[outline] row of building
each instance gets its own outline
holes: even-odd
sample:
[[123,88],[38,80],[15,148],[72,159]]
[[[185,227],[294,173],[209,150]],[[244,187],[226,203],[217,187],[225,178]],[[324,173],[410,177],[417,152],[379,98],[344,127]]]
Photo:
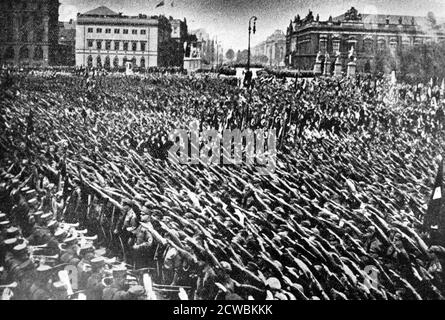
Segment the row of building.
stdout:
[[264,65],[312,71],[317,59],[321,59],[321,66],[329,65],[333,71],[336,60],[341,62],[345,71],[348,57],[352,47],[356,60],[357,72],[373,72],[376,68],[376,56],[385,50],[394,56],[398,49],[445,40],[445,25],[439,21],[432,15],[426,17],[414,16],[402,16],[378,14],[361,14],[353,7],[343,14],[335,17],[331,17],[326,21],[321,21],[318,15],[314,16],[311,10],[303,19],[298,15],[291,20],[285,34],[281,30],[277,30],[265,40],[252,48],[252,57]]
[[[257,45],[252,48],[252,55],[256,60],[260,61],[265,65],[276,67],[283,67],[285,58],[286,50],[286,36],[282,30],[276,30],[273,34],[269,36],[266,40],[261,42]],[[265,59],[263,60],[263,56]]]
[[[0,0],[0,64],[32,66],[68,65],[116,68],[124,66],[126,62],[132,62],[134,67],[184,67],[184,56],[192,56],[192,42],[195,48],[205,48],[209,46],[210,41],[205,39],[198,40],[196,35],[188,32],[187,21],[163,16],[149,16],[142,14],[135,16],[128,16],[103,6],[84,13],[78,13],[77,18],[68,22],[60,22],[58,13],[60,4],[58,0]],[[195,32],[202,35],[202,29]]]
[[311,11],[303,18],[298,15],[291,21],[287,29],[286,36],[285,63],[287,67],[303,70],[313,70],[317,56],[323,60],[322,65],[325,65],[325,58],[333,66],[336,60],[342,61],[345,70],[349,53],[353,47],[358,72],[373,72],[376,67],[376,56],[383,51],[388,51],[395,56],[398,49],[445,40],[445,25],[436,20],[432,14],[428,17],[387,15],[377,14],[361,14],[353,7],[343,14],[334,18],[330,17],[327,21],[320,21],[319,16],[314,17]]

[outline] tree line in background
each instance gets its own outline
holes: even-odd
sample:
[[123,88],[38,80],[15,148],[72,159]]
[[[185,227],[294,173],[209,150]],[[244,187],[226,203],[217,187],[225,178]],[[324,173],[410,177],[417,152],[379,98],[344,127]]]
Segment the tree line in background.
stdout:
[[422,82],[429,81],[432,77],[436,77],[440,79],[445,78],[445,42],[439,43],[432,43],[417,45],[410,47],[401,47],[396,50],[392,51],[388,48],[377,53],[375,57],[375,73],[389,73],[394,70],[396,71],[398,79],[411,83],[414,82]]
[[[235,53],[233,49],[230,49],[226,51],[225,57],[227,61],[231,64],[247,64],[248,51],[247,49],[243,50],[238,50],[236,54]],[[266,55],[262,55],[256,56],[251,53],[251,63],[254,64],[262,65],[266,65],[269,61],[268,57]]]

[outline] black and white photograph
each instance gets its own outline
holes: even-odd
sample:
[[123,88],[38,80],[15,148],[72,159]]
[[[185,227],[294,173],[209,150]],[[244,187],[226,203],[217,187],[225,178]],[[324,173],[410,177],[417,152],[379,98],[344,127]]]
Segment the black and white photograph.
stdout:
[[276,315],[278,299],[290,305],[309,300],[445,300],[445,207],[444,168],[445,146],[445,0],[0,0],[0,301],[4,306],[18,300],[159,300],[172,302],[163,319],[177,315],[206,318],[211,315]]

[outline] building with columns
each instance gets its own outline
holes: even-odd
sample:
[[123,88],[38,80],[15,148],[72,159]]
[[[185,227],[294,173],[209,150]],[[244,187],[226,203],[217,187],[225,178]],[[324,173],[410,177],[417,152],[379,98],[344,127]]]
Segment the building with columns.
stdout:
[[58,22],[59,0],[0,0],[0,64],[18,65],[27,66],[46,66],[56,64],[58,46]]
[[89,66],[111,68],[116,68],[124,66],[126,62],[132,62],[134,67],[163,67],[172,65],[172,53],[171,26],[168,19],[163,16],[149,16],[141,14],[137,16],[126,16],[121,13],[117,13],[106,7],[102,6],[82,14],[78,13],[76,24],[76,66]]
[[273,34],[269,36],[266,40],[260,43],[252,48],[252,53],[253,59],[265,56],[267,57],[266,65],[278,67],[280,66],[284,66],[284,59],[286,51],[286,36],[282,30],[276,30]]
[[[337,54],[338,54],[345,70],[350,50],[354,48],[358,72],[371,72],[375,70],[375,57],[381,51],[388,49],[393,55],[399,47],[413,46],[434,41],[445,41],[445,28],[442,24],[431,23],[427,17],[403,16],[376,14],[361,14],[353,7],[345,13],[334,18],[330,17],[327,21],[320,21],[319,16],[314,17],[311,10],[304,19],[297,15],[289,24],[286,35],[286,51],[285,62],[288,67],[304,70],[312,70],[318,53],[321,52],[322,66],[326,65],[333,69]],[[325,63],[326,58],[330,59]]]

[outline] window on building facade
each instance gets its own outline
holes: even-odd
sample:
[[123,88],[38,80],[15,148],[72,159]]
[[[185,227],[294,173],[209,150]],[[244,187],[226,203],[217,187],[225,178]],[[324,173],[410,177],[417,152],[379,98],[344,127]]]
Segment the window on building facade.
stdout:
[[111,29],[107,28],[106,30],[105,28],[105,33],[110,34],[111,33]]
[[379,39],[378,42],[378,50],[380,50],[380,51],[385,49],[386,45],[386,40],[384,39]]
[[102,29],[101,28],[97,28],[96,31],[96,33],[102,33]]
[[114,29],[114,33],[117,34],[121,33],[120,32],[120,29]]
[[397,41],[398,40],[391,40],[390,43],[390,48],[391,50],[395,50],[396,49],[398,44]]
[[115,41],[114,44],[114,50],[120,50],[120,42],[119,41]]
[[41,47],[39,46],[37,46],[34,51],[34,60],[42,60],[43,58],[43,51]]
[[319,42],[319,50],[323,53],[325,53],[327,49],[327,39],[325,38],[321,38]]
[[128,34],[128,29],[123,29],[123,34]]
[[369,39],[365,39],[364,42],[364,51],[368,53],[372,52],[373,42],[373,40]]
[[93,28],[88,28],[88,33],[93,33]]
[[102,49],[102,41],[101,40],[97,40],[96,42],[97,46],[97,49],[100,50]]
[[333,40],[333,52],[335,53],[340,51],[340,41],[338,40]]
[[357,46],[357,42],[354,40],[349,40],[347,43],[347,47],[348,53],[351,49],[352,47],[355,53],[356,52]]
[[20,48],[19,55],[19,60],[24,60],[29,59],[29,51],[27,46],[24,46]]
[[137,30],[135,29],[133,29],[132,32],[133,35],[137,35]]
[[22,33],[21,40],[23,42],[27,42],[28,40],[28,33],[25,29]]
[[141,35],[145,35],[146,34],[146,30],[144,29],[143,28],[140,32]]
[[87,59],[87,65],[90,69],[93,65],[93,58],[90,54]]
[[106,56],[104,66],[105,69],[109,70],[110,68],[110,57],[108,56]]
[[11,46],[9,47],[5,50],[4,57],[5,60],[9,60],[14,59],[14,48]]
[[119,59],[116,55],[115,58],[113,60],[113,66],[114,68],[118,68],[119,66]]
[[146,49],[146,42],[141,42],[141,47],[140,45],[141,51],[145,51]]
[[405,47],[410,46],[411,42],[410,38],[407,36],[403,36],[402,39],[402,45]]
[[132,45],[132,51],[136,51],[137,49],[137,42],[133,42]]
[[123,50],[126,51],[128,50],[128,42],[124,42],[123,45]]
[[89,40],[87,41],[88,43],[88,48],[92,48],[93,46],[93,40]]
[[111,41],[109,40],[108,39],[105,43],[105,49],[107,50],[111,50]]
[[39,28],[40,29],[35,30],[34,33],[34,37],[36,42],[42,42],[43,40],[43,38],[44,30],[43,30]]

